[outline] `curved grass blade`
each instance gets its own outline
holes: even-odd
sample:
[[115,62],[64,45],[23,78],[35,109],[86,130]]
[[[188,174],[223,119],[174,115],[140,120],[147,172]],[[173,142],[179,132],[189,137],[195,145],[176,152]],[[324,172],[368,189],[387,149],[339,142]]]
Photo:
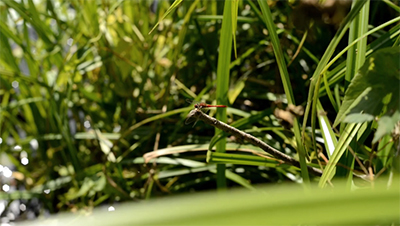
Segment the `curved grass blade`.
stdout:
[[165,17],[169,15],[172,11],[176,9],[178,6],[183,0],[175,0],[173,4],[171,5],[163,16],[150,31],[148,34],[151,34],[156,27],[158,26],[161,21],[165,19]]
[[[327,48],[316,69],[311,79],[311,81],[308,95],[307,104],[304,115],[302,132],[304,135],[307,124],[307,122],[312,104],[313,101],[317,101],[318,97],[314,95],[314,91],[316,88],[316,84],[318,81],[317,77],[323,73],[324,69],[328,63],[329,60],[335,51],[337,46],[342,38],[345,34],[350,25],[350,22],[354,19],[361,9],[366,2],[366,0],[359,0],[355,5],[345,19]],[[313,130],[312,133],[316,133]],[[304,140],[304,136],[302,139]]]

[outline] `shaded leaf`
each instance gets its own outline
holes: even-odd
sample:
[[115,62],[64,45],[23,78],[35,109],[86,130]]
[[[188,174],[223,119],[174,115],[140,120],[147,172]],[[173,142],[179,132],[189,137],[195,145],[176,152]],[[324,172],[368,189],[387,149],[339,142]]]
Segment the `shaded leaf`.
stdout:
[[374,138],[372,142],[374,143],[381,139],[384,135],[389,134],[391,133],[396,124],[396,123],[400,121],[400,115],[399,111],[396,111],[394,115],[392,117],[388,116],[384,116],[379,119],[378,123],[378,127],[376,132],[375,133]]
[[[358,123],[373,120],[375,117],[385,113],[389,116],[393,116],[396,110],[398,110],[400,101],[399,96],[400,69],[399,65],[400,59],[400,51],[399,47],[381,49],[373,54],[366,61],[352,81],[346,93],[344,100],[334,124],[335,126],[342,121],[349,123]],[[389,101],[385,101],[383,100],[389,96]]]

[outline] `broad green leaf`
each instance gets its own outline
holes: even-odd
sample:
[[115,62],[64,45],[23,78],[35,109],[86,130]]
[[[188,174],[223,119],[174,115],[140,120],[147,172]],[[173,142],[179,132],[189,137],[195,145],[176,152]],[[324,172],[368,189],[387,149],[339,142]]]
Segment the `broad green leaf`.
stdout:
[[379,142],[377,150],[378,150],[377,156],[378,156],[382,163],[382,167],[389,167],[389,163],[392,162],[388,160],[395,156],[392,154],[395,150],[394,145],[395,147],[395,142],[392,142],[392,138],[391,135],[387,134]]
[[[370,56],[366,61],[352,81],[345,95],[344,100],[334,124],[334,126],[343,121],[345,122],[352,123],[370,121],[376,117],[386,113],[388,116],[392,116],[399,109],[400,97],[399,99],[400,69],[399,63],[400,61],[400,51],[399,47],[381,49]],[[389,98],[386,96],[391,96],[390,101],[384,102],[384,98]]]
[[395,112],[391,117],[386,115],[381,117],[378,122],[378,127],[375,133],[374,138],[372,142],[375,143],[381,139],[381,138],[387,134],[390,134],[395,127],[395,126],[400,120],[400,113],[397,109]]
[[241,79],[236,82],[233,88],[229,90],[228,95],[230,105],[231,104],[233,104],[236,99],[241,93],[242,91],[245,87],[245,83],[247,79],[246,77],[245,79]]

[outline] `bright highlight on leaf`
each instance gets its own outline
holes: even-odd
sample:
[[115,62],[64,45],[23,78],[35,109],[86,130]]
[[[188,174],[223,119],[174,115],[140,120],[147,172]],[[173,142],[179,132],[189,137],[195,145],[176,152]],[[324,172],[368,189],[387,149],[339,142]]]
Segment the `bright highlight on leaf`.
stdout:
[[238,1],[240,0],[233,0],[231,7],[232,9],[231,15],[232,17],[232,30],[233,42],[234,48],[235,58],[237,58],[236,39],[237,21],[238,15],[237,16],[238,11]]

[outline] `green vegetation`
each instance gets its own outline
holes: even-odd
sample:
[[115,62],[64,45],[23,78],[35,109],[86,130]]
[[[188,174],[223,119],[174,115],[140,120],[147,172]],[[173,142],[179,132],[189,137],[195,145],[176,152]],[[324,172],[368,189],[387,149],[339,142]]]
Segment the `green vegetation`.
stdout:
[[[24,188],[0,193],[0,199],[8,201],[39,199],[48,212],[72,211],[125,201],[134,201],[190,192],[243,187],[247,189],[231,194],[232,209],[221,212],[228,196],[215,200],[216,194],[193,195],[196,200],[206,197],[199,207],[197,217],[181,219],[169,212],[174,219],[170,224],[189,225],[191,219],[204,219],[197,224],[223,223],[227,215],[236,217],[227,223],[256,224],[262,221],[262,213],[249,210],[273,209],[277,217],[268,216],[270,224],[335,224],[398,223],[398,194],[400,106],[400,22],[398,2],[357,0],[347,6],[348,1],[338,1],[333,5],[295,1],[199,1],[155,1],[73,0],[65,1],[1,0],[0,5],[0,121],[1,125],[0,164],[13,170],[13,175],[1,183]],[[185,125],[185,119],[192,107],[186,99],[229,106],[210,110],[210,115],[261,140],[298,161],[300,169],[271,156],[259,148],[199,121],[194,125]],[[293,195],[287,196],[272,188],[255,186],[259,184],[279,184],[292,183]],[[127,221],[119,224],[163,224],[173,218],[161,217],[156,221],[129,221],[129,208],[125,206]],[[191,195],[183,197],[169,197],[168,201],[189,209]],[[271,204],[257,195],[249,195],[248,190],[272,192]],[[333,210],[346,206],[347,214],[356,208],[355,219],[348,215],[338,218]],[[327,187],[336,187],[333,192],[332,205],[323,202]],[[323,172],[320,177],[309,173],[307,167],[315,167]],[[377,211],[359,211],[369,207],[383,205],[382,214]],[[302,210],[308,208],[315,214],[300,218]],[[331,222],[324,221],[324,212],[333,214]],[[272,204],[284,200],[284,204],[274,209]],[[156,210],[168,208],[168,204],[161,204]],[[246,214],[238,214],[240,204]],[[295,199],[305,193],[306,200]]]

